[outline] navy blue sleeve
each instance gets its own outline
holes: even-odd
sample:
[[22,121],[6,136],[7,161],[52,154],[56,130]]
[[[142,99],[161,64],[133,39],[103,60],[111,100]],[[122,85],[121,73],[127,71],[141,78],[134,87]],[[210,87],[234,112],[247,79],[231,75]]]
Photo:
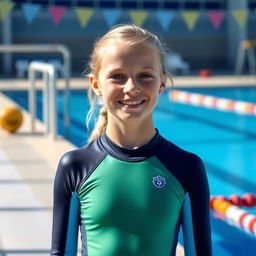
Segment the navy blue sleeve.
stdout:
[[210,212],[209,201],[209,188],[205,170],[203,163],[200,158],[196,157],[190,162],[190,172],[196,174],[191,178],[192,184],[187,192],[182,211],[182,223],[184,242],[185,255],[190,256],[211,256],[212,254],[211,238],[210,221],[209,210]]
[[76,181],[74,175],[74,168],[76,168],[76,164],[72,163],[72,152],[69,152],[62,157],[58,166],[55,178],[54,185],[53,213],[52,239],[51,254],[53,256],[62,256],[66,255],[73,256],[77,256],[78,226],[79,228],[79,202],[76,193]]
[[98,140],[97,140],[81,148],[66,153],[61,159],[58,165],[54,182],[53,215],[52,235],[51,256],[76,256],[77,254],[78,230],[81,223],[80,214],[80,202],[78,196],[78,192],[81,185],[85,180],[90,172],[101,160],[104,157],[105,153],[99,146]]

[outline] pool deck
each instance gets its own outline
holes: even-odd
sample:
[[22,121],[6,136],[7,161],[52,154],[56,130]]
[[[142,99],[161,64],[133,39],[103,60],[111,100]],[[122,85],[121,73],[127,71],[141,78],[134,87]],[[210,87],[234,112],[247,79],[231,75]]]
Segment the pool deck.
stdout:
[[[0,256],[28,255],[49,255],[49,251],[51,234],[52,196],[52,187],[55,170],[59,159],[63,153],[74,148],[72,144],[62,139],[54,141],[43,134],[44,128],[42,124],[38,121],[36,123],[36,134],[30,133],[30,120],[27,112],[23,111],[24,122],[21,128],[14,134],[9,134],[0,129],[0,228]],[[6,106],[16,105],[0,93],[0,110]]]
[[[36,255],[49,255],[51,235],[52,197],[52,190],[53,180],[57,164],[61,156],[66,152],[76,147],[61,137],[54,141],[48,136],[44,135],[44,127],[42,123],[37,120],[36,125],[36,134],[31,134],[29,113],[22,110],[24,118],[23,126],[14,134],[9,134],[0,129],[0,228],[0,256]],[[175,88],[183,87],[214,86],[256,86],[256,76],[224,76],[222,77],[201,78],[195,77],[174,77],[174,84]],[[2,94],[1,90],[26,90],[29,85],[28,80],[6,80],[2,79],[0,82],[0,110],[8,106],[15,106],[16,104]],[[85,79],[71,79],[70,84],[72,89],[81,89],[88,86]],[[58,83],[58,88],[64,88],[64,83],[61,79]],[[177,255],[182,256],[183,254],[182,250],[179,246]],[[42,86],[42,83],[38,82],[38,87]]]

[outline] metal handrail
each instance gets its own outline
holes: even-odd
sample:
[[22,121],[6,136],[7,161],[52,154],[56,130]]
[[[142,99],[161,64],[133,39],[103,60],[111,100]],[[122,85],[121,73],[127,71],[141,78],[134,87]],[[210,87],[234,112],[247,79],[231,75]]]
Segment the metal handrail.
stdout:
[[34,61],[29,64],[28,73],[30,82],[29,95],[29,107],[31,114],[31,129],[34,134],[35,130],[36,107],[35,92],[35,88],[36,72],[42,72],[44,81],[43,96],[43,115],[46,126],[46,132],[51,134],[51,135],[54,140],[57,136],[57,123],[56,100],[56,73],[54,65],[42,62]]
[[245,59],[246,51],[247,53],[248,60],[249,66],[249,70],[251,75],[255,75],[256,73],[256,67],[255,58],[254,49],[256,46],[256,40],[243,40],[240,44],[238,51],[235,67],[235,74],[238,75],[242,73],[242,71]]
[[63,66],[64,70],[63,75],[65,82],[65,114],[64,116],[65,128],[68,128],[70,124],[70,116],[69,112],[70,98],[70,87],[69,83],[71,74],[71,55],[69,50],[66,46],[59,44],[14,44],[6,45],[0,44],[0,52],[6,52],[27,53],[41,53],[58,52],[62,54],[63,58]]

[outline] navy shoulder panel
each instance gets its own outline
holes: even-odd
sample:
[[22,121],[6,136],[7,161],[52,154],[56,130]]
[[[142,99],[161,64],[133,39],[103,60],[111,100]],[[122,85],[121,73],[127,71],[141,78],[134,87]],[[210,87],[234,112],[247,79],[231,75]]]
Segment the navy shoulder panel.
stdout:
[[206,178],[205,170],[204,165],[201,159],[195,154],[182,149],[169,141],[164,139],[162,145],[161,150],[156,153],[157,158],[161,161],[164,165],[179,181],[183,186],[185,192],[190,192],[194,190],[198,182],[198,178]]
[[[101,160],[106,155],[106,151],[100,147],[99,141],[98,139],[82,147],[68,152],[63,155],[59,163],[56,174],[55,183],[61,182],[69,192],[76,192],[78,191],[82,181],[86,179],[87,175],[96,167]],[[60,184],[55,184],[58,189]]]
[[67,255],[66,252],[70,255],[76,255],[78,225],[79,221],[79,203],[77,199],[79,188],[90,172],[94,170],[101,160],[106,155],[106,151],[99,147],[99,142],[96,138],[96,140],[81,148],[65,153],[59,163],[54,182],[53,214],[52,238],[51,255],[53,256]]

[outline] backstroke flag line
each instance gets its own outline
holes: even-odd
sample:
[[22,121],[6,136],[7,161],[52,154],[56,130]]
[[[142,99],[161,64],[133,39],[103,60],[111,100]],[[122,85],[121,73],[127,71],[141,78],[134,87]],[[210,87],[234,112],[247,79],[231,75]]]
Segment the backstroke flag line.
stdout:
[[26,21],[27,19],[28,24],[31,24],[41,9],[41,6],[37,4],[27,3],[26,3],[22,5],[22,9],[25,15]]
[[133,22],[138,26],[141,26],[139,27],[143,26],[144,23],[147,17],[148,13],[147,11],[140,11],[134,10],[129,12]]
[[2,21],[6,18],[12,9],[15,5],[14,3],[10,2],[4,2],[0,1],[0,17]]
[[197,11],[183,11],[182,13],[181,11],[181,16],[182,16],[189,30],[193,30],[194,29],[197,22],[199,16],[199,12]]
[[248,11],[246,10],[233,10],[232,13],[233,16],[240,28],[244,28],[247,20],[248,15]]
[[223,20],[224,16],[224,12],[222,11],[209,11],[207,14],[209,18],[210,21],[215,29],[218,29],[220,26]]
[[63,18],[64,15],[67,9],[65,7],[57,6],[49,6],[48,9],[50,13],[54,24],[57,25],[60,23]]
[[175,13],[171,11],[157,11],[156,14],[157,19],[164,31],[168,30],[169,27],[173,20],[175,16]]
[[76,8],[75,10],[81,27],[86,27],[94,12],[92,8]]
[[[165,31],[167,31],[176,17],[180,14],[189,31],[193,31],[195,28],[201,13],[205,13],[205,10],[194,11],[180,10],[182,11],[162,10],[150,11],[142,10],[129,10],[129,11],[117,8],[118,9],[99,9],[78,7],[72,8],[61,6],[53,6],[49,5],[48,8],[52,22],[56,26],[60,24],[63,19],[66,12],[75,10],[78,19],[81,27],[86,27],[94,14],[103,15],[107,26],[111,27],[118,23],[122,17],[122,14],[128,13],[133,23],[137,24],[139,26],[143,26],[147,18],[151,13],[155,16],[161,27]],[[250,14],[255,16],[255,11],[250,13],[248,9],[235,9],[230,11],[225,10],[207,11],[207,16],[212,25],[216,30],[219,29],[225,17],[230,16],[232,17],[240,29],[244,29],[249,15]],[[40,11],[45,10],[45,5],[32,3],[32,1],[28,0],[27,2],[18,4],[16,8],[21,8],[28,24],[32,23],[40,12]],[[0,0],[0,21],[4,21],[16,6],[15,2]]]
[[104,11],[103,9],[103,14],[108,25],[110,27],[114,26],[117,22],[121,15],[122,11],[119,9],[105,9]]

